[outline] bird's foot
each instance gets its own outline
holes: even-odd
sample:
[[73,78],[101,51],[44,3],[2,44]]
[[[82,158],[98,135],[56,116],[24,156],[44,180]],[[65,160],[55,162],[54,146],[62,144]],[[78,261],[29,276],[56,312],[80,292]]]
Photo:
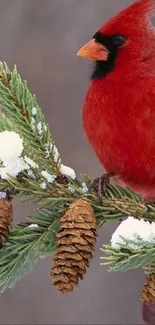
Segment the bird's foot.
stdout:
[[117,175],[114,174],[116,173],[111,172],[109,173],[103,174],[102,176],[96,179],[95,179],[91,182],[90,189],[92,189],[99,194],[98,195],[98,196],[101,202],[102,202],[102,198],[103,194],[105,194],[106,189],[110,182],[110,178]]

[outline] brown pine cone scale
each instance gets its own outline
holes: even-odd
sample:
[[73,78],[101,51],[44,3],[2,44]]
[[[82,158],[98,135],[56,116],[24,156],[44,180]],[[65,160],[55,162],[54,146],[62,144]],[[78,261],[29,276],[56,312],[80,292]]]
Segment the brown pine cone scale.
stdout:
[[86,272],[86,267],[89,267],[89,262],[92,258],[92,252],[94,251],[95,247],[97,233],[96,230],[96,219],[94,215],[94,211],[87,201],[81,199],[71,205],[68,210],[65,214],[60,220],[60,229],[57,235],[57,245],[55,255],[53,261],[52,270],[51,274],[53,283],[56,287],[57,291],[63,294],[69,293],[78,285],[79,279],[83,279]]
[[11,227],[12,223],[12,216],[13,214],[12,205],[11,201],[6,198],[0,198],[0,246],[1,246],[7,242],[9,231]]
[[140,298],[141,302],[147,304],[155,304],[155,273],[150,274],[152,275],[147,276],[147,278],[144,284],[144,287],[141,293]]

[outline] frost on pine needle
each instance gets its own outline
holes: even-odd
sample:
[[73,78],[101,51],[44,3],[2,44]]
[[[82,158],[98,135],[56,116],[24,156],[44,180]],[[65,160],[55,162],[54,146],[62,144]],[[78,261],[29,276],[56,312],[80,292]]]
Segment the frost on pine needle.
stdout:
[[68,191],[71,193],[75,193],[75,189],[69,185],[68,187]]
[[31,127],[34,132],[36,128],[35,124],[35,120],[32,116],[31,123]]
[[24,156],[24,158],[25,162],[29,165],[29,169],[30,167],[34,168],[38,168],[37,169],[39,168],[37,164],[31,159],[27,156]]
[[60,168],[60,172],[64,175],[70,177],[74,180],[76,177],[75,171],[71,168],[62,164]]
[[35,116],[37,112],[37,108],[35,107],[33,107],[32,110],[32,115]]
[[4,161],[3,162],[7,161],[11,161],[17,159],[21,154],[23,150],[23,139],[16,133],[12,131],[3,131],[5,132],[0,132],[0,160]]
[[46,171],[42,171],[41,173],[44,178],[50,183],[53,183],[55,181],[56,177],[55,175],[52,175]]
[[28,176],[34,179],[36,178],[34,172],[30,169],[28,169]]
[[[45,154],[46,152],[46,158],[49,158],[51,155],[53,158],[54,163],[56,163],[60,162],[60,157],[57,147],[53,144],[55,143],[52,143],[48,142],[44,144]],[[47,128],[46,123],[45,125],[44,123],[44,128],[48,129]]]
[[2,179],[4,179],[8,180],[9,178],[9,174],[14,177],[17,177],[18,174],[24,170],[28,170],[30,174],[30,167],[37,168],[38,168],[38,165],[32,160],[29,157],[25,156],[22,159],[21,155],[24,148],[23,145],[23,139],[16,133],[12,131],[11,132],[7,131],[3,131],[5,132],[0,132],[0,160],[4,161],[3,162],[3,166],[0,169],[0,175]]
[[0,175],[2,179],[6,179],[7,180],[9,179],[9,175],[7,174],[9,174],[14,177],[18,177],[16,176],[21,172],[26,169],[29,169],[29,166],[24,162],[23,158],[19,158],[13,161],[6,162],[4,163],[4,167],[0,167]]
[[54,162],[56,162],[57,164],[59,157],[59,153],[57,148],[54,144],[53,149],[53,156]]
[[39,227],[38,224],[32,224],[27,227],[29,228],[35,228]]
[[40,121],[37,125],[38,134],[41,136],[42,136],[42,123]]
[[82,185],[82,189],[85,194],[89,193],[88,192],[88,188],[85,182],[83,182]]
[[50,149],[49,143],[45,143],[44,147],[46,155],[46,158],[48,158],[50,154],[50,152],[49,147]]
[[155,223],[151,223],[142,219],[141,220],[135,219],[136,218],[130,216],[120,224],[112,236],[111,241],[111,246],[115,249],[121,249],[121,245],[123,245],[127,246],[132,249],[139,249],[145,247],[153,247],[155,244]]
[[0,192],[0,199],[6,198],[6,192]]
[[42,189],[46,189],[47,188],[47,184],[44,182],[43,181],[40,185],[40,186]]

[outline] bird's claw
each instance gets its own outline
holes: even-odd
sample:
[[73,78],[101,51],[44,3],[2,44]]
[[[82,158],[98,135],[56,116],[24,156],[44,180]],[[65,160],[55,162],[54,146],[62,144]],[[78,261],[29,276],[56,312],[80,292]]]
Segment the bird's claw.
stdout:
[[98,196],[101,202],[102,202],[102,197],[105,193],[108,185],[109,185],[110,181],[110,179],[113,175],[114,177],[114,173],[107,173],[98,178],[93,180],[91,183],[90,188],[91,189],[98,193]]

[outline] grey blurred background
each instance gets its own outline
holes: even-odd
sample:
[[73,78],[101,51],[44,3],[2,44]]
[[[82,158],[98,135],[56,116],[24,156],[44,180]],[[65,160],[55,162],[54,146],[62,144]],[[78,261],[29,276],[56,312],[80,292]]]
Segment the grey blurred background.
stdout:
[[[27,0],[0,0],[0,59],[6,61],[11,68],[16,63],[23,78],[28,80],[28,84],[32,92],[35,93],[49,123],[56,143],[62,155],[64,164],[71,166],[79,173],[87,173],[92,177],[98,177],[103,171],[89,145],[82,129],[81,114],[82,103],[89,84],[89,76],[91,72],[91,63],[76,56],[77,50],[92,37],[96,30],[111,16],[124,7],[132,3],[133,0]],[[108,273],[105,268],[100,266],[100,248],[103,243],[107,243],[116,225],[110,224],[99,231],[96,253],[86,276],[79,286],[71,295],[60,297],[52,285],[49,273],[51,268],[51,258],[47,258],[38,262],[33,272],[18,283],[13,290],[9,290],[0,296],[0,324],[74,324],[141,324],[141,306],[139,302],[139,293],[143,284],[144,276],[142,271],[138,270],[126,273]],[[14,215],[16,221],[23,220],[33,207],[25,204],[16,203]]]

